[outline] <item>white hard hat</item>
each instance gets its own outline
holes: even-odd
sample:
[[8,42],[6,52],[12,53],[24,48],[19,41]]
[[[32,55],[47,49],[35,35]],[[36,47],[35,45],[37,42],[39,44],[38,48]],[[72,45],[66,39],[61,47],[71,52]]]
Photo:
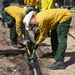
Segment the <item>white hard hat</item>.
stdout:
[[29,30],[29,23],[33,15],[34,11],[29,12],[25,17],[24,16],[23,22],[25,25],[26,30]]

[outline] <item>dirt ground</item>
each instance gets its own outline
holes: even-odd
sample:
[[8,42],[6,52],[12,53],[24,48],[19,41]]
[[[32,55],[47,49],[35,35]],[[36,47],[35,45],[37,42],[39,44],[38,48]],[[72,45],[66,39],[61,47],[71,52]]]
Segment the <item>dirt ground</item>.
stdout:
[[[9,30],[6,26],[6,28],[2,28],[1,23],[0,21],[0,75],[29,75],[29,70],[27,62],[26,50],[25,52],[24,48],[22,49],[16,49],[11,46],[9,36]],[[70,36],[68,35],[67,45],[67,49],[65,55],[65,61],[64,61],[66,65],[66,69],[62,70],[53,70],[47,69],[47,65],[54,62],[55,61],[54,58],[49,58],[47,57],[41,58],[43,55],[49,52],[51,52],[51,48],[50,39],[48,36],[46,39],[41,45],[36,52],[36,54],[37,54],[41,69],[43,75],[75,75],[75,39],[74,39]],[[73,25],[72,29],[71,27],[69,33],[71,33],[75,38],[75,12],[73,12],[72,20],[71,24]]]

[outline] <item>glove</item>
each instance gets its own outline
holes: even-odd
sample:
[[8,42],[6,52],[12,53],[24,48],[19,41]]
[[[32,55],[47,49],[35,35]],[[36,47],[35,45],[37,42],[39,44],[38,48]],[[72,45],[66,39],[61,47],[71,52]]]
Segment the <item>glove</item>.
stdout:
[[36,50],[38,48],[39,44],[35,44],[33,48],[34,49]]

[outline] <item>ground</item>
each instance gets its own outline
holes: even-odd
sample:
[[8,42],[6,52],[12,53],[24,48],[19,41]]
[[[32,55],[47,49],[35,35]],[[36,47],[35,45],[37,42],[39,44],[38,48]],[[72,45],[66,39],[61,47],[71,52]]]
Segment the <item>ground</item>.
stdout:
[[[6,28],[3,28],[1,25],[1,21],[0,23],[0,75],[29,75],[29,70],[27,62],[27,58],[25,49],[23,48],[24,49],[19,48],[21,49],[16,49],[11,46],[9,36],[9,30],[6,26]],[[53,70],[47,69],[47,65],[53,63],[55,61],[54,58],[41,58],[42,56],[48,52],[51,52],[51,45],[49,41],[50,41],[50,39],[48,36],[46,39],[41,45],[36,52],[40,66],[41,70],[43,75],[75,75],[75,38],[73,38],[69,35],[68,36],[67,45],[67,49],[65,55],[65,61],[64,61],[66,65],[66,69],[62,70]],[[73,17],[71,24],[73,25],[72,29],[71,27],[69,33],[70,33],[75,37],[75,14],[74,14],[75,12],[71,11],[73,12],[72,19]]]

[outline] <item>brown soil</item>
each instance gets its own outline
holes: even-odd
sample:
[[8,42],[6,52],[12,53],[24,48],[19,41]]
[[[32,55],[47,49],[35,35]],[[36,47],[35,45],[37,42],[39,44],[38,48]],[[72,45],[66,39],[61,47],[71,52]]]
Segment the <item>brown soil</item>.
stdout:
[[[24,48],[22,49],[16,49],[11,46],[9,36],[9,30],[6,26],[6,28],[2,28],[1,23],[0,21],[0,75],[29,75],[29,67],[28,69],[27,59],[26,52]],[[65,68],[67,69],[61,70],[53,70],[47,69],[47,65],[53,63],[55,61],[54,58],[47,58],[49,57],[45,58],[46,57],[42,58],[41,57],[48,52],[51,52],[51,47],[50,38],[47,37],[46,39],[41,45],[36,52],[40,65],[42,73],[44,74],[42,75],[75,75],[75,48],[74,50],[75,46],[75,39],[68,35],[68,37],[67,44],[68,42],[67,49],[65,55],[65,63],[67,67]],[[74,27],[75,23],[75,15],[73,11],[73,16],[72,23],[70,23],[74,26],[71,28],[70,29],[69,33],[71,33],[75,38],[75,25]]]

